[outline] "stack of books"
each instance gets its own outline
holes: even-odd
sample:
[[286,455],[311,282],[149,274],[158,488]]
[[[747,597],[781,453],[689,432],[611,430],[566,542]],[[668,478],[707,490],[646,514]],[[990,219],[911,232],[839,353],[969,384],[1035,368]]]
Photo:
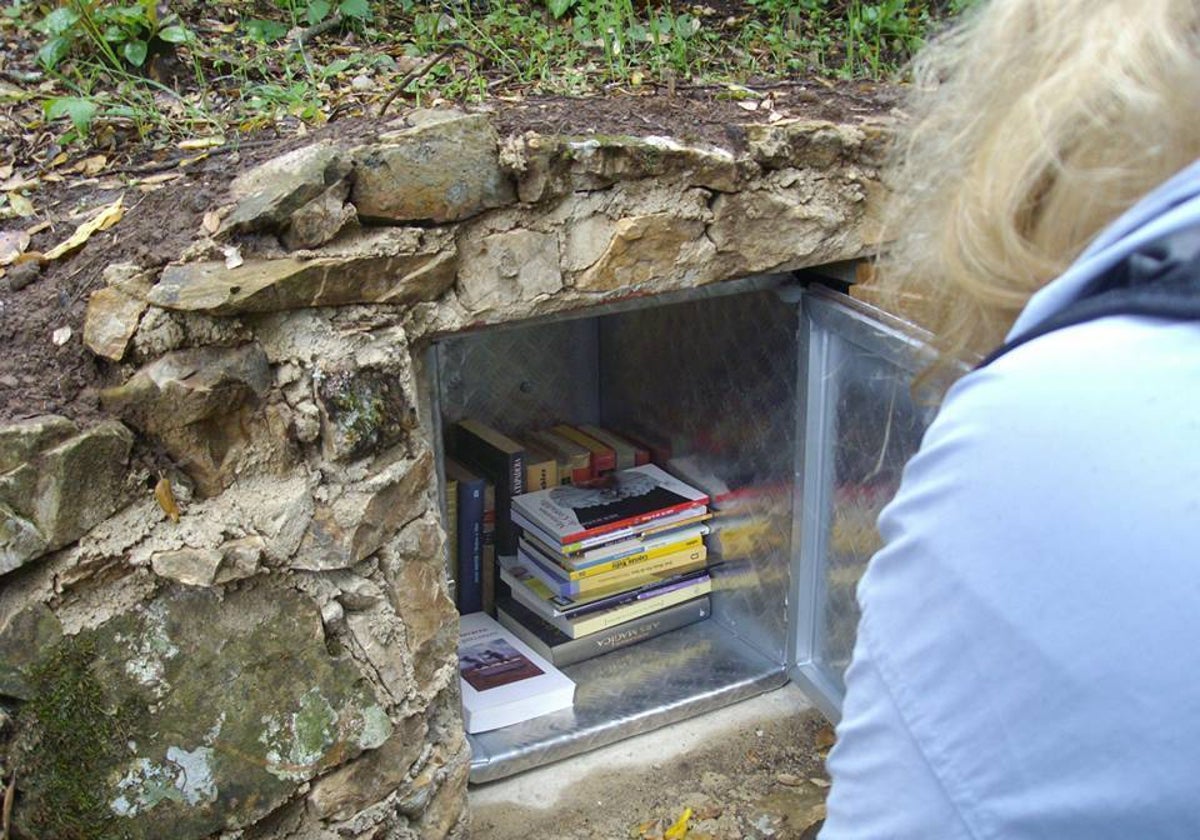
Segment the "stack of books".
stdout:
[[710,515],[707,494],[673,477],[655,464],[645,464],[612,471],[584,484],[559,486],[512,497],[510,515],[518,533],[516,556],[500,557],[500,575],[512,595],[497,604],[498,621],[559,667],[695,622],[709,615],[710,578],[704,541]]

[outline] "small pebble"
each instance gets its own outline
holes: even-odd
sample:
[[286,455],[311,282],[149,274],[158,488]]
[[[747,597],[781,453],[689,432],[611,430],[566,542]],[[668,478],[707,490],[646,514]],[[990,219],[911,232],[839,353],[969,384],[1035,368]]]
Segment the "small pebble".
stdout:
[[19,291],[29,286],[39,278],[41,271],[41,266],[35,259],[9,267],[8,275],[9,288],[13,291]]
[[372,89],[376,86],[374,80],[364,75],[356,75],[351,81],[351,88],[357,91],[367,91]]

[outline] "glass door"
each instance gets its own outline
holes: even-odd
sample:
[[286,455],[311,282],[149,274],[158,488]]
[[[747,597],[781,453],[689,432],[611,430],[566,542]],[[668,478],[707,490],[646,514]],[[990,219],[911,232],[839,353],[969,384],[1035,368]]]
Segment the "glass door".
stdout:
[[793,573],[789,603],[789,626],[793,628],[790,675],[832,721],[838,719],[844,691],[843,675],[852,655],[859,613],[854,591],[868,561],[881,544],[875,521],[898,487],[904,465],[917,448],[935,409],[912,396],[914,376],[933,358],[927,348],[928,334],[847,296],[814,285],[802,295],[799,349],[801,358],[797,432],[801,456],[797,460]]

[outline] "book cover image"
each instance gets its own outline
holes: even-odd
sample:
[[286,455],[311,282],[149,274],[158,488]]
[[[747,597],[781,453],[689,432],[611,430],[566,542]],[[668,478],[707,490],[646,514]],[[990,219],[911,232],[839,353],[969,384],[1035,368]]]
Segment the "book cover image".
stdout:
[[518,651],[504,639],[493,636],[465,646],[459,653],[459,667],[462,678],[477,691],[481,692],[542,675],[544,671]]
[[514,501],[514,506],[523,514],[537,522],[543,523],[561,539],[576,533],[583,533],[615,523],[635,521],[639,518],[680,509],[688,505],[702,504],[708,500],[706,494],[679,481],[652,464],[610,473],[604,477],[581,485],[562,486],[528,494]]

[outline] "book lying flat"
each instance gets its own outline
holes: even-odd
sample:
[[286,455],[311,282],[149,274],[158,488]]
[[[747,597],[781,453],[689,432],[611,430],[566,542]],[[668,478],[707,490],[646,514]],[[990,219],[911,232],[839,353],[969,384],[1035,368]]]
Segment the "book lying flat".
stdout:
[[620,565],[602,573],[572,580],[566,571],[535,549],[527,549],[519,545],[517,557],[519,561],[525,561],[528,568],[553,594],[576,599],[603,597],[621,591],[646,585],[673,575],[689,571],[705,563],[708,551],[698,536],[693,544],[653,558],[643,558],[627,564],[622,560],[614,561]]
[[593,556],[592,552],[602,547],[615,546],[617,542],[632,539],[642,539],[649,535],[686,525],[698,523],[712,518],[706,506],[700,505],[649,522],[605,532],[574,542],[558,543],[552,535],[543,530],[516,510],[511,511],[512,521],[526,534],[537,539],[549,548],[551,552],[556,552],[566,557],[577,555]]
[[677,479],[652,463],[614,472],[583,485],[558,487],[524,494],[513,499],[512,509],[560,544],[567,544],[641,525],[697,507],[704,507],[708,500],[707,494]]
[[[562,567],[571,579],[579,579],[604,572],[645,559],[650,559],[700,544],[704,535],[709,533],[710,527],[699,520],[680,526],[672,526],[660,531],[656,529],[579,552],[564,555],[553,546],[540,539],[532,531],[522,530],[519,543],[540,551],[549,559]],[[709,518],[709,514],[703,514],[703,519]]]
[[575,685],[570,679],[511,632],[485,613],[471,613],[460,617],[460,636],[458,656],[464,719],[467,732],[473,734],[503,727],[572,707]]
[[705,570],[644,590],[636,590],[625,594],[619,602],[611,606],[608,601],[598,601],[575,610],[569,615],[547,609],[546,603],[533,594],[514,577],[509,576],[503,565],[501,571],[502,579],[509,583],[512,597],[569,637],[575,639],[590,635],[709,593],[712,589],[711,578]]
[[560,668],[629,646],[697,622],[711,614],[710,597],[705,595],[579,638],[573,639],[514,599],[502,599],[497,604],[497,617],[500,623],[544,657]]

